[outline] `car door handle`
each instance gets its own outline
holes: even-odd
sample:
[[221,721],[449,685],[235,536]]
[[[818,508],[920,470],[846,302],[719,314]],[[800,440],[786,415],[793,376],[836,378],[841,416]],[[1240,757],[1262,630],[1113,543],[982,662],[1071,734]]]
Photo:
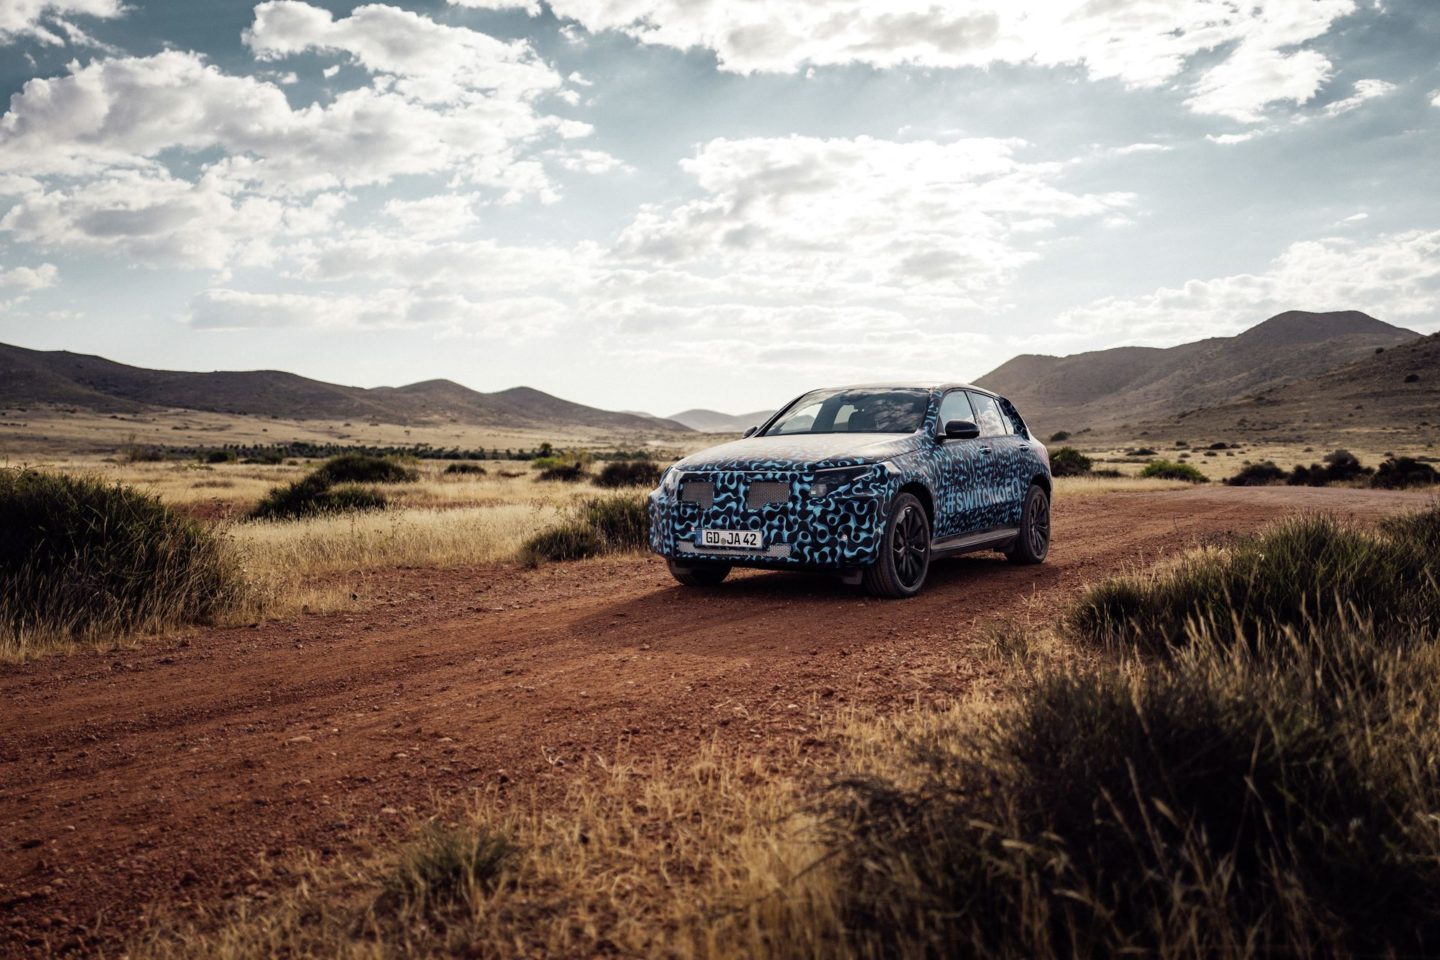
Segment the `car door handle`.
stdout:
[[992,452],[992,447],[988,446],[980,446],[979,449],[981,453],[988,454]]

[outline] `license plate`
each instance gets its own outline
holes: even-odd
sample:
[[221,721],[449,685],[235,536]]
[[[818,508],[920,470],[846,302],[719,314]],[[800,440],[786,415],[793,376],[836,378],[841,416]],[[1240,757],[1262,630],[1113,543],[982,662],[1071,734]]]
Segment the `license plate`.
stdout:
[[698,544],[702,548],[725,549],[760,550],[764,548],[764,540],[760,531],[750,530],[737,531],[733,530],[702,529],[699,533]]

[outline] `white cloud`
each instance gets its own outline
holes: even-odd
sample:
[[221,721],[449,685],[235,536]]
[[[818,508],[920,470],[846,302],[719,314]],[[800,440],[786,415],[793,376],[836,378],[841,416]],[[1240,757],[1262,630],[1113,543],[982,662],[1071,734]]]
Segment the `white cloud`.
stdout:
[[265,197],[235,198],[213,177],[194,183],[152,171],[120,171],[76,185],[26,195],[0,218],[0,228],[23,243],[50,250],[122,254],[148,265],[222,269],[233,263],[260,264],[272,261],[276,243],[329,229],[345,201],[341,196],[325,193],[304,204],[287,204]]
[[205,290],[191,300],[185,321],[201,329],[236,330],[271,327],[389,328],[398,327],[428,328],[445,335],[517,338],[541,334],[553,328],[566,315],[562,304],[539,297],[477,300],[450,294],[434,295],[398,288],[381,289],[362,296],[250,292],[225,288]]
[[747,290],[768,286],[800,296],[820,288],[939,296],[974,305],[1003,289],[1020,267],[1036,258],[1035,243],[1059,220],[1102,216],[1132,202],[1127,194],[1074,194],[1057,185],[1064,165],[1020,161],[1014,154],[1025,145],[1016,140],[972,139],[949,143],[791,137],[711,141],[681,165],[696,178],[705,196],[674,207],[646,206],[621,237],[621,252],[650,262],[719,264],[733,275],[745,277]]
[[1301,50],[1289,54],[1243,41],[1227,60],[1206,72],[1196,85],[1194,93],[1185,103],[1195,112],[1221,115],[1243,122],[1257,122],[1263,118],[1263,110],[1270,102],[1285,101],[1302,104],[1311,99],[1330,75],[1331,63],[1317,51]]
[[552,11],[593,31],[618,30],[646,43],[685,49],[699,47],[714,51],[722,68],[736,72],[800,72],[808,67],[862,63],[874,66],[983,67],[996,63],[1033,63],[1044,66],[1082,65],[1092,79],[1116,79],[1133,86],[1156,86],[1175,78],[1193,55],[1238,44],[1225,60],[1206,71],[1190,104],[1196,110],[1250,118],[1268,103],[1309,99],[1329,72],[1328,60],[1314,51],[1280,52],[1326,33],[1333,21],[1355,10],[1354,0],[1259,0],[1242,4],[1227,0],[979,0],[965,3],[937,3],[933,0],[892,0],[881,5],[864,0],[807,0],[803,3],[775,3],[768,0],[550,0]]
[[519,148],[547,136],[584,136],[588,126],[538,114],[527,101],[488,96],[441,108],[422,104],[376,86],[339,93],[329,105],[292,109],[280,87],[249,77],[229,76],[192,53],[169,51],[150,57],[101,60],[84,66],[75,63],[66,77],[31,80],[12,98],[9,111],[0,120],[0,168],[33,175],[81,175],[119,166],[143,167],[167,150],[201,151],[218,148],[230,156],[216,165],[237,181],[277,189],[310,190],[388,182],[396,176],[454,171],[468,181],[512,190],[539,192],[543,187],[525,170],[528,181],[514,175]]
[[76,15],[109,18],[119,16],[123,10],[120,0],[5,0],[0,5],[0,45],[25,36],[33,37],[43,43],[61,46],[68,39],[72,43],[91,45],[95,42],[65,18]]
[[1431,101],[1431,105],[1436,107],[1440,107],[1440,90],[1438,90],[1433,93]]
[[1222,145],[1234,145],[1246,142],[1266,134],[1271,131],[1263,129],[1258,129],[1238,134],[1206,135],[1206,140]]
[[297,0],[269,0],[256,6],[254,23],[244,34],[245,43],[262,59],[277,59],[311,50],[348,53],[368,71],[400,77],[396,89],[408,96],[430,102],[450,102],[472,94],[493,95],[510,101],[526,101],[562,86],[563,78],[537,57],[527,41],[503,41],[474,30],[444,25],[410,11],[377,3],[356,7],[348,17],[336,20],[328,11]]
[[59,270],[54,264],[44,263],[37,267],[18,267],[6,270],[0,267],[0,290],[28,293],[54,286],[59,277]]
[[1387,94],[1398,88],[1395,84],[1379,79],[1362,79],[1355,83],[1350,97],[1327,104],[1323,111],[1326,116],[1334,117],[1353,110],[1370,100]]
[[543,10],[539,0],[446,0],[450,4],[473,9],[494,10],[519,10],[537,17]]
[[1106,298],[1060,315],[1058,326],[1064,332],[1052,339],[1058,345],[1082,343],[1087,347],[1121,342],[1163,345],[1240,332],[1266,316],[1288,309],[1329,310],[1358,309],[1389,322],[1431,324],[1440,312],[1440,230],[1415,230],[1359,241],[1336,237],[1293,243],[1260,274],[1241,274],[1190,282],[1135,298]]
[[392,199],[385,204],[384,213],[393,220],[410,235],[424,237],[439,237],[452,236],[474,225],[479,221],[474,208],[482,199],[476,194],[444,194],[411,201]]

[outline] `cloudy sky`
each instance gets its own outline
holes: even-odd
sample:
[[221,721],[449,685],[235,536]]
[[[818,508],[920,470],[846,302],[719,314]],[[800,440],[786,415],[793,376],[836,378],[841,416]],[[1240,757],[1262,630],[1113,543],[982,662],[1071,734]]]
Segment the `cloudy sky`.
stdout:
[[894,377],[975,378],[1019,352],[1068,353],[1126,343],[1163,345],[1238,331],[1281,309],[1357,309],[1428,333],[1440,327],[1440,1],[1414,0],[432,0],[361,5],[287,0],[0,0],[0,338],[23,346],[95,353],[139,365],[187,369],[277,368],[368,387],[444,376],[486,391],[524,383],[599,406],[665,413],[700,405],[739,412],[775,404],[812,385]]

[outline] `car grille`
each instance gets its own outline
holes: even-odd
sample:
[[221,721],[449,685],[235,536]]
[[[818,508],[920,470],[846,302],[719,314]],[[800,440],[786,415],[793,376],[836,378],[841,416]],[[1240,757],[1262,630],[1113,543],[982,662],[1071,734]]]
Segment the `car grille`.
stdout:
[[789,483],[762,481],[753,483],[748,486],[746,497],[746,506],[748,510],[757,510],[767,506],[783,503],[789,500],[791,487]]
[[681,491],[681,501],[689,503],[698,503],[707,509],[713,505],[714,495],[714,483],[697,481],[688,481],[683,483]]

